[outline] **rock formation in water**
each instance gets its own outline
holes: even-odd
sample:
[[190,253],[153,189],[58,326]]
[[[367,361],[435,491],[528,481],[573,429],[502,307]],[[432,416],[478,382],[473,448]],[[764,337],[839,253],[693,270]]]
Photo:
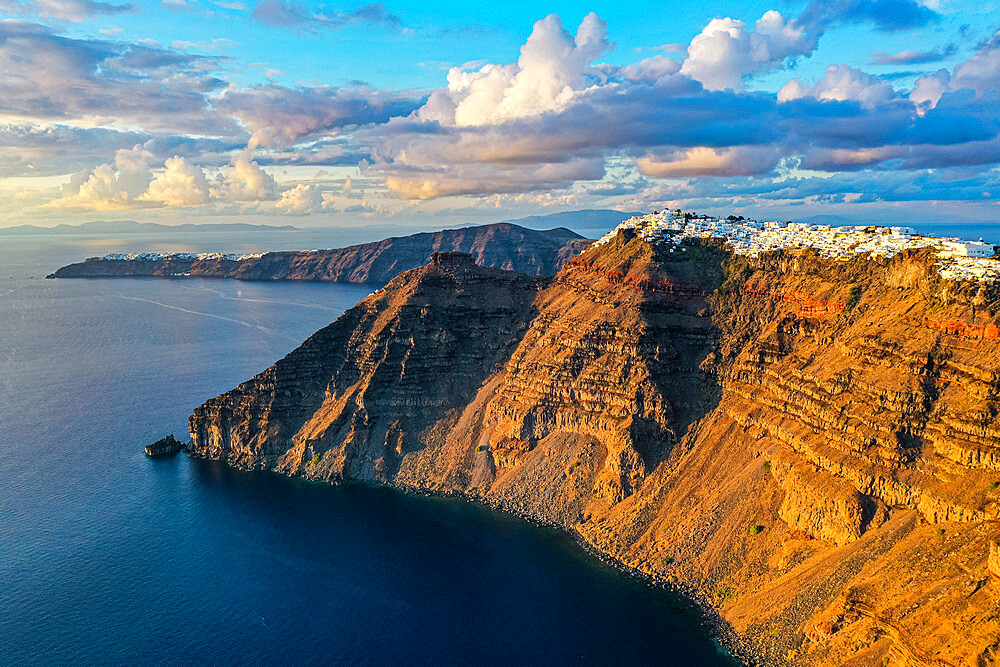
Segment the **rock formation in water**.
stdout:
[[476,266],[468,255],[444,254],[394,279],[263,373],[198,408],[190,419],[191,453],[246,468],[271,470],[316,480],[362,480],[462,495],[564,527],[602,553],[643,572],[700,592],[767,662],[812,665],[982,665],[997,661],[1000,644],[1000,377],[997,289],[942,281],[928,252],[912,252],[890,259],[829,260],[798,250],[737,257],[713,242],[691,241],[670,253],[621,232],[612,242],[586,251],[548,279]]
[[460,251],[473,254],[477,264],[535,275],[554,275],[566,261],[587,247],[590,241],[567,229],[533,230],[506,222],[488,225],[417,234],[337,249],[302,251],[278,251],[242,257],[233,255],[181,253],[164,255],[144,254],[133,258],[97,257],[63,267],[48,277],[57,278],[98,277],[213,277],[255,281],[273,281],[280,280],[384,284],[400,273],[426,264],[435,251]]
[[171,434],[145,447],[145,454],[152,457],[173,455],[185,449],[185,444],[177,440],[173,434]]

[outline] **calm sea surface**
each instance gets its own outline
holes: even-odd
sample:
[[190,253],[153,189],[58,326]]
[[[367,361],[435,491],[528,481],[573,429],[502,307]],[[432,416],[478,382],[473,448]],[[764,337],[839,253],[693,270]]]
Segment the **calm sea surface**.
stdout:
[[412,497],[384,488],[317,485],[266,474],[245,473],[183,457],[151,461],[141,447],[170,432],[186,440],[186,418],[193,408],[265,368],[369,292],[358,286],[194,280],[45,280],[40,277],[66,263],[116,250],[247,250],[330,247],[371,239],[369,233],[309,233],[239,235],[216,234],[108,239],[81,237],[0,237],[0,664],[57,663],[92,664],[196,663],[639,664],[697,665],[730,664],[685,602],[595,562],[565,536],[461,501]]

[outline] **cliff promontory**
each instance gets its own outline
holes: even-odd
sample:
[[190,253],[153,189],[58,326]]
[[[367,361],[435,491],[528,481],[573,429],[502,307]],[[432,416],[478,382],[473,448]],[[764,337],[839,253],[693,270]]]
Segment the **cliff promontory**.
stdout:
[[737,256],[713,240],[687,240],[665,249],[624,231],[566,263],[553,278],[536,278],[476,265],[467,254],[437,253],[429,264],[398,276],[260,375],[197,408],[190,419],[191,454],[317,480],[363,480],[466,496],[571,530],[596,550],[628,566],[702,595],[766,663],[816,665],[981,665],[996,662],[1000,647],[1000,398],[1000,292],[994,287],[942,280],[930,251],[833,259],[797,249]]
[[212,253],[118,254],[92,258],[60,268],[49,277],[58,278],[101,277],[209,277],[256,281],[307,281],[384,284],[400,273],[426,264],[434,252],[459,251],[472,254],[477,264],[533,275],[554,275],[568,259],[584,249],[591,242],[568,229],[532,230],[508,222],[424,233],[335,249],[299,251],[278,251],[245,255]]

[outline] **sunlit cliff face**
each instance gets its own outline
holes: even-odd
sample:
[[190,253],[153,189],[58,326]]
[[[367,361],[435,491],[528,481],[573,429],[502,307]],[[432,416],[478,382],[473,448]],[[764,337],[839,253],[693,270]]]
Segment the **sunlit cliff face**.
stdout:
[[800,249],[737,255],[715,239],[687,239],[672,252],[626,229],[568,262],[554,278],[535,278],[476,266],[469,256],[449,254],[399,276],[268,370],[196,409],[189,421],[194,455],[321,481],[366,480],[426,491],[462,495],[570,530],[600,553],[708,600],[766,661],[835,666],[856,659],[879,662],[900,652],[946,656],[950,662],[992,661],[997,628],[994,579],[999,512],[1000,425],[996,391],[1000,306],[998,287],[952,283],[935,275],[933,247],[886,256],[823,257]]

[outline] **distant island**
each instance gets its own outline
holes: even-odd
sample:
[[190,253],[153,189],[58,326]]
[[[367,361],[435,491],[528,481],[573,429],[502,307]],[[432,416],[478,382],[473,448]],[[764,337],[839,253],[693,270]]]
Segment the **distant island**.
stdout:
[[553,275],[571,258],[592,242],[567,228],[532,230],[509,222],[421,233],[343,248],[294,251],[281,251],[253,254],[195,253],[115,253],[62,267],[47,277],[54,278],[138,277],[182,278],[189,277],[229,278],[252,281],[312,281],[342,283],[366,283],[383,285],[400,273],[426,264],[434,252],[457,251],[471,253],[479,265],[511,270],[534,276]]
[[615,228],[622,220],[643,214],[638,212],[625,212],[607,209],[583,209],[543,215],[537,215],[502,221],[531,229],[547,229],[555,227],[565,227],[583,233],[599,230],[603,233]]
[[29,224],[0,228],[0,236],[31,235],[50,235],[113,234],[158,233],[166,234],[188,232],[237,232],[260,231],[299,231],[298,227],[287,225],[278,226],[243,223],[185,223],[174,225],[125,220],[121,221],[93,221],[77,224],[61,224],[51,227],[45,227]]

